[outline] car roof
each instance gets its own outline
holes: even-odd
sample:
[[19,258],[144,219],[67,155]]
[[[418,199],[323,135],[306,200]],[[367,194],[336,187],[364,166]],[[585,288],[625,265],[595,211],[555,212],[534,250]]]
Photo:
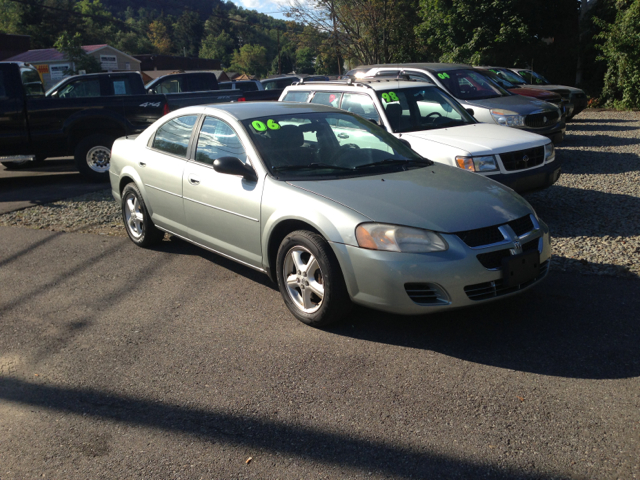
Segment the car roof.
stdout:
[[464,64],[444,63],[399,63],[395,64],[385,64],[363,65],[355,68],[352,70],[362,70],[376,68],[396,68],[403,69],[410,68],[426,70],[433,72],[448,71],[462,69],[472,69],[471,65]]
[[294,102],[236,102],[234,103],[226,103],[206,105],[203,113],[219,111],[223,111],[241,121],[252,118],[290,114],[297,114],[319,112],[328,112],[345,113],[344,111],[336,108],[323,105]]
[[433,83],[412,80],[392,79],[359,79],[350,83],[343,81],[317,81],[306,83],[300,83],[289,86],[287,89],[294,90],[304,89],[323,90],[331,91],[332,90],[345,90],[369,88],[376,91],[394,89],[410,88],[418,86],[423,86],[436,87]]

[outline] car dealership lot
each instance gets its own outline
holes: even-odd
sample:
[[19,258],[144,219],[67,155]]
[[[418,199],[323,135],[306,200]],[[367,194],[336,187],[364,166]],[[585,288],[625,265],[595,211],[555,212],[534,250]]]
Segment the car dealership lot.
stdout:
[[0,300],[0,478],[360,478],[637,478],[640,474],[640,341],[638,281],[639,236],[638,113],[585,112],[569,125],[569,136],[558,152],[565,155],[564,172],[557,185],[527,197],[553,231],[555,255],[551,274],[539,286],[521,296],[476,308],[425,317],[400,317],[357,308],[346,321],[327,330],[314,330],[299,323],[288,313],[277,290],[260,274],[170,237],[154,250],[140,250],[123,237],[117,210],[102,193],[0,216],[2,223],[43,227],[39,230],[0,226],[0,276],[4,286]]

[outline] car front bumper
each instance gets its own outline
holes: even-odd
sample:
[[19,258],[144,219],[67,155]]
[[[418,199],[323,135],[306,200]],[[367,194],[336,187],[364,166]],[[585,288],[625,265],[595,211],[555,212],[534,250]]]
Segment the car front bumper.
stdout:
[[429,313],[474,305],[516,294],[539,282],[548,272],[551,254],[549,231],[547,225],[539,221],[541,233],[538,243],[538,250],[540,254],[540,275],[520,285],[508,288],[504,287],[502,269],[486,269],[475,255],[508,248],[504,246],[479,249],[470,248],[454,235],[443,235],[450,248],[444,252],[421,254],[375,251],[343,244],[330,243],[342,269],[350,296],[354,303],[390,313],[412,315]]
[[506,174],[486,175],[486,177],[499,182],[507,186],[520,193],[543,189],[552,185],[557,181],[561,173],[561,162],[556,155],[556,160],[538,167]]

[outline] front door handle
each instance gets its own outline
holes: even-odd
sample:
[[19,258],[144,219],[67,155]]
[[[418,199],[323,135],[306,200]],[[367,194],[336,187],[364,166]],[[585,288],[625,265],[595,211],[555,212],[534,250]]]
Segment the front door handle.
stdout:
[[344,139],[349,138],[349,135],[348,135],[344,133],[339,133],[337,136],[340,138]]
[[139,164],[141,167],[145,167],[146,165],[146,163],[141,161],[140,160]]
[[191,184],[194,185],[198,185],[200,182],[200,180],[196,177],[192,175],[189,175],[188,179]]

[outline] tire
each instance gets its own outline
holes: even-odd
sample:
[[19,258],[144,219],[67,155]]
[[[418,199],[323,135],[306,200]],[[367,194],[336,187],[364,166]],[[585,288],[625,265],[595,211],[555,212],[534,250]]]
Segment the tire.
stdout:
[[165,233],[156,228],[151,219],[141,194],[137,186],[133,183],[129,183],[125,187],[122,193],[122,216],[125,228],[130,239],[137,245],[141,247],[150,247],[162,241]]
[[43,163],[46,158],[38,155],[34,160],[27,160],[13,161],[1,162],[4,167],[8,170],[20,170],[27,169],[39,166]]
[[108,180],[109,176],[108,172],[110,163],[111,148],[115,139],[109,135],[97,134],[86,137],[80,141],[75,150],[74,158],[77,169],[83,176],[92,181],[99,182]]
[[291,232],[284,238],[279,248],[276,261],[277,279],[280,291],[286,305],[294,316],[303,323],[315,327],[322,327],[338,321],[348,314],[352,306],[341,270],[335,255],[324,238],[318,234],[303,230]]

